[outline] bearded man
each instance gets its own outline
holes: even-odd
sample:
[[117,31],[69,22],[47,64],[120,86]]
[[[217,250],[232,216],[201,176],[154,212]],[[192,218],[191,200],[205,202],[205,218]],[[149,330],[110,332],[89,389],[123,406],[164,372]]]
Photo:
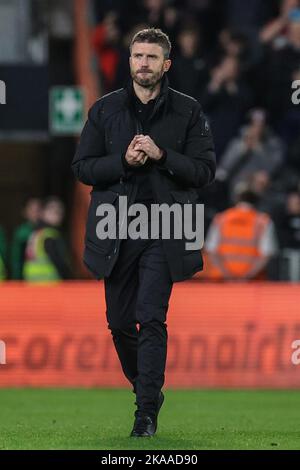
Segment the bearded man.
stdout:
[[[99,239],[96,229],[99,218],[99,204],[110,204],[117,208],[119,196],[127,196],[128,205],[139,203],[150,209],[153,204],[187,204],[196,205],[198,198],[197,191],[213,181],[215,173],[215,155],[211,132],[200,105],[195,99],[170,88],[166,74],[171,66],[170,54],[171,46],[168,36],[158,29],[150,28],[138,32],[132,39],[130,47],[130,67],[132,79],[128,86],[104,96],[91,107],[72,165],[76,177],[85,184],[93,186],[86,230],[84,261],[97,279],[104,279],[107,321],[124,374],[133,386],[137,406],[131,437],[150,437],[156,433],[158,413],[164,400],[162,389],[164,383],[168,339],[166,317],[173,283],[188,279],[203,267],[200,249],[187,249],[185,237],[161,237],[135,238],[110,237]],[[120,217],[118,228],[122,226],[125,217]],[[187,320],[187,312],[183,312],[183,321]]]

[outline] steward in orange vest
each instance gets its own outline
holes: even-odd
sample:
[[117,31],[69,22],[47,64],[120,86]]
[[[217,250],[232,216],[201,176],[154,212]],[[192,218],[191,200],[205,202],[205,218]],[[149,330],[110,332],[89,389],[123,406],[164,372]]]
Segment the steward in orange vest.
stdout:
[[244,189],[239,195],[239,201],[236,206],[216,215],[209,229],[204,247],[205,253],[205,264],[203,276],[207,279],[214,280],[235,280],[266,279],[266,266],[270,259],[277,252],[277,243],[274,225],[270,217],[265,213],[257,211],[254,206],[256,195],[252,191]]

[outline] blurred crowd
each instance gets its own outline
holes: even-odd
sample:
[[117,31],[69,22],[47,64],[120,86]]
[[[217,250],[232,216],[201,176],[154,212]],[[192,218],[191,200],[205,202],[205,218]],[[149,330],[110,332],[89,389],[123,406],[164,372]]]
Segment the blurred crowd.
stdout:
[[[202,278],[217,280],[238,280],[263,279],[300,281],[300,106],[292,101],[292,82],[300,79],[300,0],[184,0],[89,0],[90,11],[93,22],[91,41],[97,65],[100,95],[125,86],[130,77],[129,64],[129,43],[135,32],[149,26],[158,27],[168,34],[172,43],[172,65],[168,74],[170,86],[199,100],[208,119],[214,138],[217,160],[217,172],[215,182],[200,192],[200,201],[205,203],[205,269]],[[52,197],[44,201],[34,198],[27,199],[22,214],[24,221],[15,231],[11,243],[7,246],[4,229],[0,226],[0,279],[49,280],[67,279],[74,277],[61,229],[65,208],[59,199]]]
[[[199,100],[209,121],[214,138],[218,168],[214,184],[202,191],[200,196],[205,205],[206,233],[209,229],[206,253],[208,258],[214,244],[216,253],[223,250],[210,240],[220,213],[230,216],[226,211],[234,209],[239,215],[236,223],[248,225],[249,231],[243,243],[257,243],[256,249],[260,252],[258,239],[254,228],[257,221],[248,214],[254,209],[258,217],[266,213],[272,225],[272,236],[265,238],[271,247],[266,257],[261,251],[266,278],[300,280],[300,107],[292,102],[292,82],[300,79],[300,0],[248,0],[244,2],[237,0],[147,0],[123,2],[119,0],[93,1],[92,3],[95,23],[91,39],[98,66],[101,95],[123,87],[130,77],[128,61],[130,39],[136,31],[150,26],[160,28],[169,35],[172,45],[172,65],[168,74],[170,86]],[[222,269],[223,279],[252,278],[240,267],[236,274]],[[234,236],[230,244],[236,246],[230,257],[243,257],[242,242]],[[253,279],[261,277],[263,269],[254,273]],[[219,262],[226,264],[221,255]],[[209,268],[205,273],[210,279]],[[241,201],[245,193],[247,201]],[[233,225],[233,232],[239,230]]]
[[31,282],[53,282],[72,278],[72,271],[70,259],[67,248],[61,228],[63,222],[65,210],[62,201],[58,198],[54,196],[42,200],[38,198],[30,197],[25,201],[22,214],[23,222],[15,229],[10,246],[8,245],[3,228],[0,225],[0,282],[7,279],[18,280],[23,280]]

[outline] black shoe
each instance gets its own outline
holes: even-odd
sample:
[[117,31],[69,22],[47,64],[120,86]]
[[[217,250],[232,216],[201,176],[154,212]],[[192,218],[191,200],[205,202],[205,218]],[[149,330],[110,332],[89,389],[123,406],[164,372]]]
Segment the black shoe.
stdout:
[[131,437],[153,437],[157,429],[157,418],[160,410],[164,401],[164,394],[160,391],[157,407],[155,419],[150,416],[139,414],[139,412],[136,412],[136,417],[133,429],[131,433]]
[[130,437],[150,437],[154,436],[155,433],[157,428],[157,420],[147,415],[138,415],[135,419],[134,425],[132,431],[130,435]]

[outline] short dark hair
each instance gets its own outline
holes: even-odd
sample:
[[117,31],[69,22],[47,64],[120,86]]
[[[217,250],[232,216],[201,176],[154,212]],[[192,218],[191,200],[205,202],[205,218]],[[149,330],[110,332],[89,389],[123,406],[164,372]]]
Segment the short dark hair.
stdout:
[[171,43],[168,36],[160,29],[152,28],[148,28],[137,32],[133,37],[130,44],[130,52],[131,54],[133,43],[154,43],[159,45],[162,47],[165,59],[168,59],[170,54],[171,48]]
[[248,203],[254,206],[256,206],[259,201],[259,197],[257,193],[249,187],[248,188],[245,184],[245,187],[241,189],[236,192],[236,202],[238,203],[243,202]]
[[61,199],[57,196],[53,195],[54,196],[49,196],[44,199],[42,204],[42,208],[45,209],[49,206],[53,204],[57,204],[59,206],[64,210],[64,205]]

